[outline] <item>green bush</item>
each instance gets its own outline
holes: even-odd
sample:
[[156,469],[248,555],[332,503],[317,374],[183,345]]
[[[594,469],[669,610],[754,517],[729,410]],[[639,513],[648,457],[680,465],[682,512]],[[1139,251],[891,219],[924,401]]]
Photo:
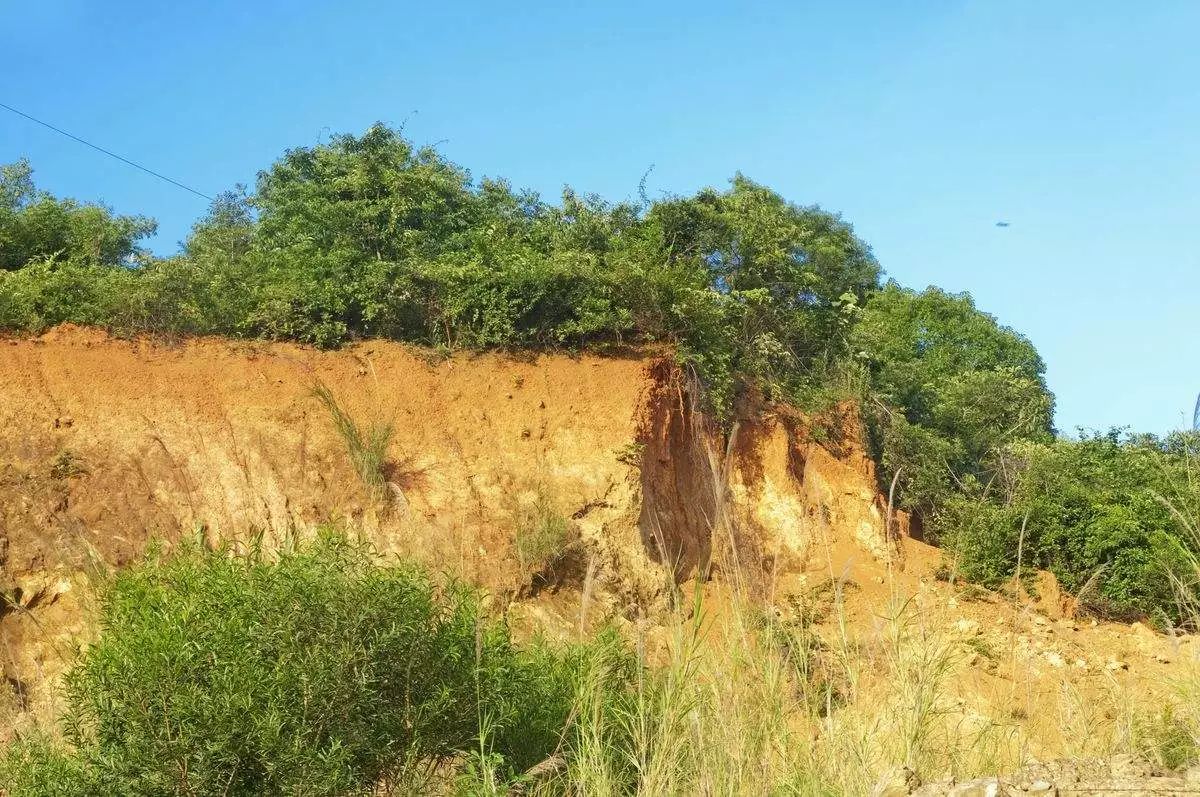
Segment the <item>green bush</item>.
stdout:
[[448,765],[481,751],[506,779],[520,773],[557,749],[566,727],[582,653],[561,653],[539,644],[523,650],[514,646],[504,627],[484,619],[477,594],[461,586],[438,587],[413,567],[375,565],[366,553],[328,532],[317,542],[273,559],[191,549],[166,559],[154,559],[114,577],[101,591],[99,636],[67,677],[66,748],[31,739],[10,747],[0,767],[0,779],[12,795],[73,794],[358,794],[384,784],[419,790]]
[[42,260],[36,260],[17,271],[0,271],[0,326],[36,331],[64,322],[105,326],[126,325],[135,306],[140,288],[139,274],[133,271],[71,260],[61,260],[52,257]]
[[[1098,613],[1118,617],[1149,616],[1163,622],[1181,621],[1178,588],[1195,588],[1189,575],[1197,541],[1181,527],[1171,507],[1191,513],[1200,505],[1200,489],[1191,478],[1196,442],[1193,436],[1177,434],[1161,440],[1146,436],[1123,439],[1117,431],[1076,440],[1013,444],[1004,453],[1002,467],[1006,475],[976,497],[958,496],[947,502],[937,520],[941,536],[957,558],[961,574],[969,580],[995,584],[1015,574],[1019,551],[1025,573],[1042,568],[1054,572],[1064,588],[1079,595],[1082,603]],[[1174,578],[1186,578],[1186,585],[1175,583]]]

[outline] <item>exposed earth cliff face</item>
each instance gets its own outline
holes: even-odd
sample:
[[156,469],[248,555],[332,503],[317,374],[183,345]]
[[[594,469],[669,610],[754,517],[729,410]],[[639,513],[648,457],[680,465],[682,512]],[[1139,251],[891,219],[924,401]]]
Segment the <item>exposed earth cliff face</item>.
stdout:
[[[845,600],[844,635],[855,636],[869,652],[889,604],[914,607],[962,652],[953,692],[962,727],[1008,721],[1029,751],[1052,756],[1064,726],[1047,718],[1099,693],[1151,688],[1196,658],[1190,638],[1160,637],[1143,628],[1075,620],[1047,577],[1040,595],[1015,601],[938,582],[939,552],[905,536],[906,520],[881,497],[852,413],[824,419],[818,435],[811,421],[785,408],[755,408],[722,435],[697,407],[697,398],[666,351],[607,357],[464,355],[442,358],[401,345],[374,341],[327,353],[293,345],[197,339],[179,343],[115,339],[95,330],[58,328],[37,339],[0,339],[0,622],[0,661],[20,718],[55,714],[51,687],[88,631],[87,585],[96,568],[127,565],[156,540],[170,545],[184,538],[276,545],[331,520],[365,536],[383,553],[402,555],[479,584],[513,609],[512,622],[566,635],[604,621],[644,626],[669,606],[681,582],[691,580],[718,605],[735,583],[785,613],[790,600],[832,582]],[[326,384],[353,418],[393,423],[395,431],[386,470],[392,498],[384,504],[363,489],[326,411],[311,395],[315,384]],[[547,516],[567,530],[567,553],[545,570],[518,557],[516,537]],[[865,707],[875,694],[869,682],[860,687]]]
[[[39,338],[0,340],[0,587],[14,606],[4,616],[5,674],[31,701],[48,671],[58,670],[63,645],[84,627],[77,600],[91,567],[126,565],[154,541],[172,543],[189,536],[246,542],[259,534],[268,546],[332,520],[367,536],[381,551],[412,557],[501,593],[529,594],[537,585],[589,578],[600,616],[653,614],[680,580],[710,573],[719,548],[758,582],[804,568],[816,541],[846,534],[864,545],[863,554],[885,556],[884,526],[869,464],[847,422],[840,459],[808,439],[802,418],[768,414],[724,439],[695,407],[696,400],[666,352],[613,357],[553,355],[520,359],[495,355],[438,357],[399,344],[373,341],[330,353],[292,345],[195,340],[178,343],[118,340],[96,330],[62,327]],[[394,498],[384,507],[363,489],[325,410],[311,395],[315,384],[326,384],[353,418],[392,423],[395,432],[386,470]],[[548,513],[565,519],[580,542],[570,568],[532,585],[515,552],[514,539],[529,517]]]
[[[495,589],[510,586],[513,530],[528,503],[547,503],[572,521],[614,588],[634,600],[652,600],[666,585],[709,567],[718,515],[728,512],[757,559],[801,562],[819,529],[850,532],[881,557],[884,532],[869,460],[863,455],[852,420],[844,422],[838,457],[810,440],[803,418],[769,414],[737,426],[730,443],[704,418],[668,354],[619,358],[548,356],[519,360],[491,355],[435,360],[400,344],[377,342],[329,353],[290,345],[194,340],[178,345],[112,339],[98,331],[62,327],[36,340],[5,340],[0,346],[0,561],[9,588],[38,573],[80,569],[93,558],[118,567],[139,554],[150,540],[200,534],[213,541],[262,534],[268,543],[317,524],[341,518],[364,530],[382,550],[421,556]],[[355,419],[390,423],[395,431],[386,470],[394,498],[386,508],[364,491],[325,409],[311,396],[315,384],[326,384]]]
[[[269,541],[338,517],[363,528],[381,548],[422,556],[493,586],[516,568],[497,566],[509,552],[514,517],[523,501],[540,492],[553,497],[561,510],[597,532],[631,512],[637,469],[618,460],[618,450],[637,439],[639,398],[649,386],[644,363],[635,359],[553,358],[524,362],[488,356],[430,361],[400,345],[379,342],[330,354],[289,345],[242,345],[203,339],[175,346],[114,340],[92,330],[60,329],[38,339],[0,344],[0,455],[4,464],[4,569],[11,578],[58,567],[78,567],[91,550],[108,564],[125,564],[152,538],[171,540],[200,530],[209,538],[238,538],[256,529]],[[310,394],[315,384],[327,384],[352,418],[389,422],[396,428],[386,472],[397,498],[386,512],[363,490],[326,411]]]

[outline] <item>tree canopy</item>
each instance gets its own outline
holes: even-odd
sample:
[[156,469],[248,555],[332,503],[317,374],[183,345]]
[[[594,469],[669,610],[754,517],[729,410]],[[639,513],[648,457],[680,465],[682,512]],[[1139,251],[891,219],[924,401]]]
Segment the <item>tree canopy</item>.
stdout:
[[918,294],[892,282],[873,294],[854,330],[854,344],[869,364],[876,393],[874,409],[880,425],[878,445],[887,473],[901,472],[899,482],[906,505],[929,510],[954,491],[977,489],[994,476],[998,455],[1011,443],[1021,440],[1048,442],[1053,439],[1053,397],[1045,385],[1043,361],[1030,341],[977,309],[969,295],[953,295],[932,287]]
[[35,188],[30,164],[23,160],[12,164],[0,166],[0,270],[16,270],[33,261],[59,256],[102,265],[130,264],[134,256],[141,253],[137,242],[155,233],[156,223],[146,217],[117,215],[102,205],[82,204],[70,199],[61,200]]

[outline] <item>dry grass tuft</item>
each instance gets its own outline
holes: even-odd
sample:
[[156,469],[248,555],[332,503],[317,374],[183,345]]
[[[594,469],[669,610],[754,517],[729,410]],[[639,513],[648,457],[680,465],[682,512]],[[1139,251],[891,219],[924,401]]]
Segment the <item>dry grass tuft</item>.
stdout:
[[[968,663],[974,648],[954,629],[949,612],[896,593],[868,626],[849,615],[840,591],[813,596],[813,602],[830,603],[813,612],[805,605],[782,614],[741,597],[698,586],[694,599],[666,629],[636,625],[637,660],[643,671],[635,700],[616,712],[601,671],[582,684],[575,703],[579,719],[565,775],[545,784],[546,792],[583,795],[756,794],[829,795],[887,793],[953,777],[959,780],[1018,771],[1034,760],[1069,759],[1090,767],[1112,756],[1129,755],[1175,770],[1196,761],[1200,679],[1185,679],[1171,703],[1112,679],[1082,679],[1066,670],[1057,675],[1034,676],[1030,662],[1011,657],[995,677],[982,675]],[[1042,686],[1023,694],[1020,687],[1038,677]]]

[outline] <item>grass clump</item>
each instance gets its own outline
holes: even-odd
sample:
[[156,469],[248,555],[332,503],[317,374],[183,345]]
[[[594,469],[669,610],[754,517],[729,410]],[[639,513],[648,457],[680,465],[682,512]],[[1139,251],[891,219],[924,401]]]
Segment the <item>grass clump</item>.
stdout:
[[312,394],[328,413],[334,427],[344,444],[355,471],[374,500],[386,501],[390,494],[387,475],[388,453],[394,429],[391,423],[374,421],[362,426],[343,408],[329,388],[321,382],[312,388]]
[[1148,713],[1138,718],[1133,729],[1134,743],[1135,748],[1141,756],[1160,765],[1169,770],[1181,771],[1196,763],[1200,755],[1195,734],[1196,729],[1189,724],[1186,717],[1180,716],[1172,705],[1166,704],[1159,707],[1156,712]]
[[101,634],[66,677],[65,745],[35,738],[14,743],[0,761],[0,778],[12,796],[55,794],[334,795],[367,793],[380,788],[402,792],[426,790],[470,756],[482,754],[497,778],[509,781],[556,750],[568,718],[580,656],[536,644],[522,650],[513,644],[504,626],[486,619],[475,591],[457,585],[439,586],[411,565],[378,565],[365,551],[325,532],[318,540],[272,560],[260,554],[237,556],[191,548],[167,559],[155,558],[116,576],[102,588],[99,604]]
[[540,576],[550,576],[552,571],[569,557],[579,541],[578,532],[573,523],[559,509],[554,501],[543,492],[539,492],[535,501],[519,508],[514,536],[514,547],[523,581],[528,582]]

